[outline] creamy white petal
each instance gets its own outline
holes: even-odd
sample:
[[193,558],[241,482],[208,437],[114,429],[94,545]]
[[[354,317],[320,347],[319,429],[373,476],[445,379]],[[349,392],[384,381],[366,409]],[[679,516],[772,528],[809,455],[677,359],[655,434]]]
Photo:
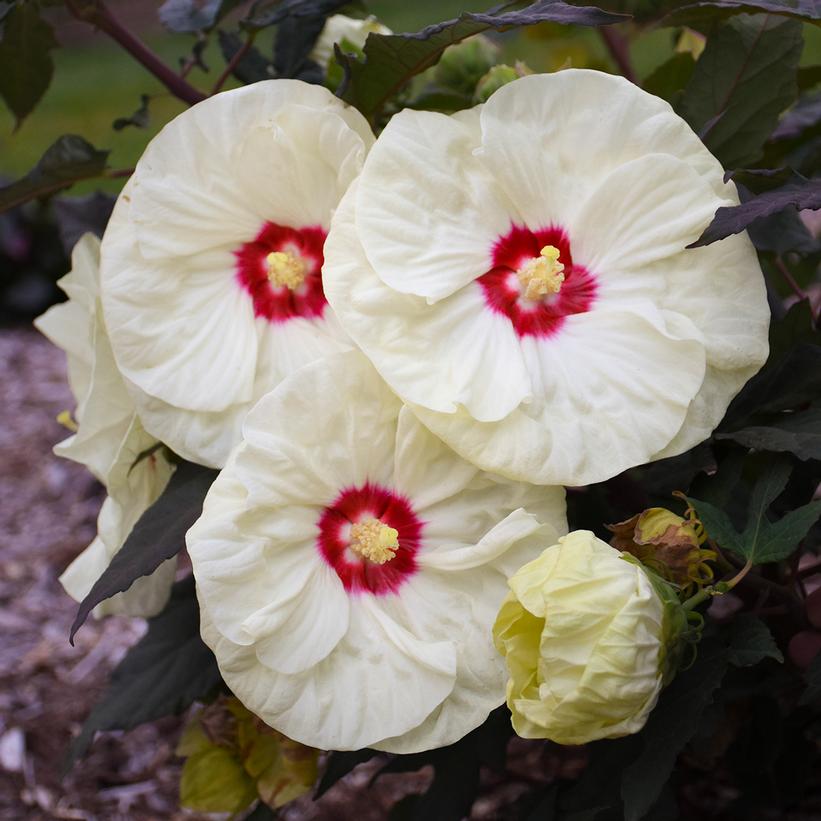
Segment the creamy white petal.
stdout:
[[436,113],[407,109],[394,116],[375,145],[360,178],[356,203],[356,228],[366,255],[382,280],[397,291],[424,297],[432,303],[451,295],[490,268],[492,246],[500,234],[507,232],[515,213],[494,180],[470,152],[479,143],[478,108],[463,113],[459,119]]
[[[594,273],[600,285],[597,303],[608,304],[629,289],[634,291],[633,296],[659,298],[671,284],[658,278],[648,282],[643,275],[645,266],[657,263],[656,272],[678,254],[688,257],[691,267],[696,257],[685,250],[686,246],[697,239],[710,222],[717,208],[734,204],[733,199],[716,197],[708,183],[684,162],[665,154],[648,154],[618,167],[601,180],[575,214],[566,224],[573,239],[573,259]],[[687,295],[676,292],[677,301]]]
[[623,78],[590,70],[569,70],[546,75],[530,75],[505,86],[492,95],[481,111],[482,149],[479,155],[483,164],[493,173],[527,224],[534,228],[570,218],[600,180],[617,167],[648,154],[666,153],[686,163],[707,180],[719,197],[732,188],[723,184],[723,169],[691,129],[665,101],[648,94]]
[[204,608],[202,618],[203,638],[215,652],[222,673],[229,687],[246,706],[277,729],[300,743],[327,749],[359,749],[369,746],[385,737],[406,732],[421,723],[453,689],[456,674],[453,644],[422,642],[397,624],[366,598],[351,602],[350,624],[347,634],[334,651],[309,674],[272,676],[249,649],[234,645],[208,626],[208,611]]
[[[490,627],[506,587],[506,564],[535,554],[534,535],[552,539],[566,530],[562,488],[541,488],[478,473],[417,423],[360,353],[351,352],[304,367],[259,402],[246,420],[245,437],[210,490],[201,517],[186,536],[202,611],[203,637],[215,653],[226,683],[251,710],[288,737],[326,749],[354,749],[375,745],[387,750],[420,750],[451,743],[478,725],[504,699],[504,670],[491,642]],[[417,559],[394,587],[353,587],[342,564],[326,551],[324,516],[341,491],[366,484],[377,484],[416,514],[420,535]],[[431,466],[427,481],[444,485],[439,490],[421,487],[426,464]]]
[[354,211],[362,185],[358,182],[352,185],[337,211],[326,243],[324,277],[326,295],[344,327],[371,360],[392,388],[404,399],[446,413],[463,406],[475,417],[487,421],[501,419],[531,394],[531,388],[516,334],[508,320],[487,310],[478,287],[472,285],[431,306],[419,296],[404,295],[384,284],[371,267],[357,238]]
[[[704,349],[693,327],[689,338],[672,333],[662,319],[652,321],[636,312],[595,311],[570,317],[561,334],[550,340],[523,340],[523,349],[530,364],[530,372],[541,380],[536,392],[539,398],[521,407],[500,422],[491,424],[475,422],[466,414],[441,415],[414,405],[414,410],[421,421],[459,453],[482,468],[507,476],[547,484],[582,485],[604,480],[629,467],[650,460],[679,430],[691,401],[701,386],[705,370]],[[645,305],[645,316],[654,315]]]
[[106,322],[119,367],[132,386],[132,394],[149,427],[177,451],[193,461],[221,467],[238,438],[238,425],[251,403],[304,363],[349,347],[345,334],[332,316],[281,322],[257,318],[254,300],[238,278],[236,253],[270,222],[294,228],[328,228],[336,204],[359,170],[373,138],[364,119],[325,89],[296,81],[268,81],[217,95],[179,115],[152,141],[119,198],[104,238],[102,252],[102,290]]

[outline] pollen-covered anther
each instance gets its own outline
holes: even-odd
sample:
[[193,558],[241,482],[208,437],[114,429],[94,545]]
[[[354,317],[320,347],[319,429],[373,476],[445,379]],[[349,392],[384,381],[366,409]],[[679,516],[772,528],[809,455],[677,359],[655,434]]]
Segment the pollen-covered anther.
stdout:
[[559,251],[555,246],[547,245],[541,249],[540,256],[530,259],[517,273],[523,292],[523,296],[529,300],[538,301],[548,294],[558,294],[565,279],[564,266],[559,260]]
[[301,257],[288,251],[276,251],[268,254],[265,259],[270,282],[276,286],[285,287],[291,290],[295,290],[303,283],[307,270],[307,265]]
[[399,546],[397,530],[386,525],[378,519],[370,518],[352,525],[350,533],[350,549],[373,563],[382,565],[394,558]]

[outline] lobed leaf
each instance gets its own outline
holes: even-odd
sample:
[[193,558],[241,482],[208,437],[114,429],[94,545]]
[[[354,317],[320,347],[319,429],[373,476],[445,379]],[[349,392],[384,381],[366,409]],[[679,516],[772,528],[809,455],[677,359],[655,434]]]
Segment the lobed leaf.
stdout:
[[811,502],[788,513],[776,522],[770,522],[766,511],[786,487],[792,468],[790,461],[786,459],[777,459],[769,462],[767,468],[754,485],[749,506],[747,522],[743,533],[738,532],[725,512],[704,501],[690,498],[689,502],[694,506],[710,537],[721,546],[753,564],[780,561],[790,555],[821,515],[821,501]]
[[709,37],[682,98],[681,113],[717,158],[729,169],[754,163],[761,155],[764,143],[776,127],[779,116],[797,97],[796,73],[803,43],[801,24],[797,21],[768,15],[743,16],[730,19],[717,28]]
[[662,20],[662,24],[668,26],[679,26],[696,25],[742,13],[754,14],[763,12],[792,17],[802,21],[814,21],[821,20],[821,5],[815,0],[701,0],[703,1],[677,8]]
[[[233,70],[233,76],[245,85],[260,81],[270,79],[274,76],[272,63],[259,50],[252,46],[241,58]],[[235,33],[220,29],[217,31],[218,43],[223,57],[227,65],[243,46],[243,40]]]
[[258,0],[253,5],[249,13],[241,22],[242,27],[251,30],[256,30],[280,23],[289,17],[302,18],[325,17],[350,4],[350,0]]
[[0,213],[35,198],[53,194],[83,180],[100,176],[107,166],[108,151],[98,150],[81,137],[74,135],[64,135],[48,148],[36,166],[23,178],[5,187],[0,187]]
[[346,58],[347,80],[340,92],[341,96],[371,119],[380,111],[391,97],[399,91],[416,75],[436,64],[446,48],[467,38],[489,30],[499,30],[545,22],[591,26],[608,25],[626,20],[627,16],[603,11],[595,7],[572,5],[561,0],[537,0],[524,9],[491,13],[463,13],[460,17],[429,26],[416,33],[384,35],[370,33],[364,47],[365,62],[350,58]]
[[120,117],[114,120],[111,127],[116,131],[120,131],[129,126],[133,126],[139,128],[146,128],[150,121],[149,103],[150,97],[144,93],[140,97],[140,105],[130,117]]
[[775,452],[790,452],[803,460],[812,459],[821,460],[821,408],[814,407],[807,410],[794,413],[782,414],[774,420],[766,424],[749,426],[727,433],[717,433],[716,439],[729,439],[751,449]]
[[696,733],[702,713],[712,701],[715,690],[720,686],[727,666],[727,650],[718,646],[702,643],[696,663],[689,669],[679,674],[664,692],[639,736],[643,743],[643,748],[636,759],[623,769],[621,791],[624,802],[624,816],[627,821],[640,821],[655,804],[668,780],[679,753]]
[[167,715],[180,713],[196,700],[207,696],[221,681],[215,658],[200,637],[199,614],[193,577],[189,576],[175,585],[168,604],[162,613],[148,621],[148,632],[127,654],[113,672],[109,686],[102,699],[92,710],[79,735],[72,743],[69,753],[69,764],[75,762],[89,747],[97,730],[126,730]]
[[771,658],[783,663],[783,656],[766,624],[759,618],[750,614],[743,614],[733,619],[730,629],[729,663],[737,667],[747,667],[755,665],[767,658]]
[[219,471],[183,461],[177,467],[163,493],[139,519],[124,543],[102,575],[95,583],[80,605],[70,632],[71,641],[94,607],[102,601],[128,589],[136,579],[153,573],[160,564],[176,555],[185,546],[185,534],[200,515],[205,496]]
[[807,179],[795,174],[796,179],[784,185],[756,196],[737,206],[719,208],[713,220],[698,239],[688,247],[693,248],[707,245],[742,231],[756,221],[790,208],[814,210],[821,209],[821,178]]
[[16,128],[30,114],[47,90],[52,78],[54,67],[49,52],[58,46],[52,26],[41,18],[38,5],[33,2],[19,2],[4,9],[2,35],[0,39],[0,95],[16,118]]
[[204,2],[196,0],[166,0],[157,12],[161,23],[169,30],[176,33],[195,33],[212,29],[219,21],[245,0],[208,0]]

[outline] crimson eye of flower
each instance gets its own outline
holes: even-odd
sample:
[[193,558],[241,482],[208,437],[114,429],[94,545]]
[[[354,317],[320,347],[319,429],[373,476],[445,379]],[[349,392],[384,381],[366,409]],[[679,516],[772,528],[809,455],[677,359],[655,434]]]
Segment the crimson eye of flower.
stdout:
[[237,279],[252,298],[255,315],[276,323],[299,317],[320,318],[327,303],[322,288],[323,245],[327,234],[320,225],[297,229],[267,221],[252,242],[245,243],[235,253]]
[[421,544],[423,525],[407,499],[383,487],[366,482],[363,486],[344,489],[334,502],[324,509],[318,523],[318,547],[323,557],[336,572],[348,592],[366,592],[378,595],[398,591],[403,583],[417,571],[415,556]]
[[596,292],[596,279],[583,265],[574,265],[569,241],[565,231],[555,225],[533,231],[514,224],[507,233],[495,242],[492,251],[492,268],[477,279],[490,309],[509,318],[518,336],[549,337],[559,332],[567,316],[585,312],[593,308]]

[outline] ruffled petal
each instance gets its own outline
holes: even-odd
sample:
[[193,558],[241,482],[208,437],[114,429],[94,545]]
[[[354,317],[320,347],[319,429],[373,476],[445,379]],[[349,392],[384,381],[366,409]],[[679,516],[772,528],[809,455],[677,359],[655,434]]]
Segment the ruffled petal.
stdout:
[[[346,330],[372,361],[391,387],[406,400],[446,413],[463,406],[477,419],[494,420],[502,418],[530,395],[530,383],[515,332],[507,319],[488,310],[479,286],[471,285],[430,306],[420,297],[402,294],[384,284],[369,264],[356,235],[354,209],[358,200],[359,183],[354,183],[340,204],[326,243],[324,276],[326,296]],[[423,358],[418,355],[419,350],[427,351]]]
[[536,388],[537,399],[519,408],[499,423],[481,424],[465,414],[439,414],[414,406],[414,411],[422,422],[465,458],[483,468],[509,477],[547,484],[582,485],[602,481],[634,465],[646,462],[675,435],[682,423],[690,403],[701,386],[705,370],[705,356],[698,332],[678,315],[664,317],[645,304],[642,317],[638,312],[597,311],[570,317],[561,334],[549,340],[523,339],[523,348]]
[[[327,359],[328,367],[310,367],[299,371],[262,399],[249,414],[244,427],[245,446],[238,457],[236,470],[249,492],[248,504],[267,505],[301,503],[330,504],[341,489],[370,482],[389,484],[393,473],[396,419],[401,402],[377,376],[369,362],[356,350]],[[287,420],[287,424],[272,425],[272,420]]]
[[430,304],[448,297],[490,268],[492,246],[499,235],[505,233],[516,216],[512,208],[505,208],[506,197],[471,152],[479,145],[478,107],[455,118],[436,113],[406,109],[393,117],[372,150],[361,176],[356,201],[356,228],[368,259],[382,281],[399,292],[425,297]]
[[568,70],[550,74],[531,75],[507,85],[492,95],[481,111],[482,149],[478,158],[496,178],[526,223],[533,228],[568,219],[602,179],[619,166],[651,153],[665,153],[687,164],[708,181],[717,196],[731,189],[723,183],[723,169],[685,122],[664,101],[645,92],[624,78],[590,70]]
[[277,674],[260,664],[252,650],[233,645],[211,626],[207,608],[203,610],[202,625],[203,638],[214,650],[227,684],[244,704],[274,728],[301,743],[326,749],[359,749],[372,745],[388,736],[401,734],[420,724],[453,689],[456,673],[455,653],[452,643],[422,641],[390,618],[368,597],[351,601],[349,629],[332,653],[308,674],[287,675]]
[[[325,231],[343,191],[358,173],[373,138],[364,118],[321,87],[279,79],[216,95],[179,116],[152,141],[120,197],[105,236],[102,253],[103,305],[117,361],[153,431],[162,431],[169,446],[196,462],[223,465],[240,419],[250,405],[296,367],[349,345],[337,322],[323,318],[320,304],[313,322],[304,322],[306,333],[277,333],[276,321],[258,318],[255,299],[239,276],[237,252],[256,241],[262,230],[274,220],[298,230]],[[190,413],[203,414],[189,434]],[[216,430],[229,422],[231,436]],[[178,408],[181,418],[163,421]]]

